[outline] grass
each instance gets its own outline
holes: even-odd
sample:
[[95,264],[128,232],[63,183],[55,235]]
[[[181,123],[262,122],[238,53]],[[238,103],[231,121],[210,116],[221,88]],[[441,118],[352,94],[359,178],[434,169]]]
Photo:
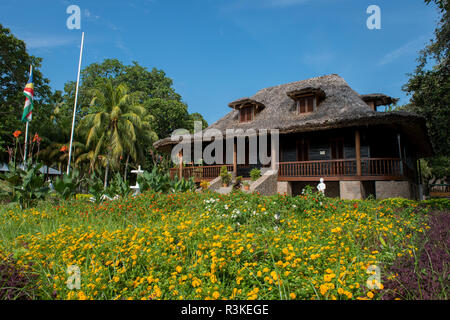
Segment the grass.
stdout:
[[[267,197],[241,193],[230,195],[203,193],[158,194],[147,192],[135,198],[128,198],[97,205],[78,200],[64,202],[59,207],[43,202],[38,207],[26,210],[0,208],[0,260],[30,276],[32,291],[27,296],[42,299],[381,299],[386,292],[381,282],[376,284],[376,289],[370,290],[366,284],[368,277],[367,268],[372,265],[380,267],[384,279],[394,262],[401,257],[413,257],[422,234],[427,230],[426,217],[429,208],[416,202],[388,201],[346,201],[324,198],[314,194],[296,197],[278,196]],[[81,276],[80,290],[68,290],[67,281],[73,278],[67,271],[69,266],[78,266]]]

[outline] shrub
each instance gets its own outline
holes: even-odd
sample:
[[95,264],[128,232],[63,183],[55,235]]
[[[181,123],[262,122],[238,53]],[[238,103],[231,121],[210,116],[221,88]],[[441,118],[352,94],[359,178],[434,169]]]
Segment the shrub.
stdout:
[[226,166],[222,166],[220,171],[220,175],[222,183],[229,185],[232,179],[232,178],[231,174],[227,171],[227,167]]
[[45,186],[44,176],[39,171],[43,164],[33,165],[29,164],[29,169],[24,170],[10,166],[10,171],[0,177],[0,192],[4,195],[10,197],[12,204],[18,204],[22,208],[27,208],[33,205],[37,200],[44,199],[50,189]]
[[200,188],[201,186],[202,190],[205,190],[209,187],[210,183],[208,181],[204,180],[203,179],[200,183]]
[[67,200],[75,195],[79,185],[80,184],[79,175],[78,171],[74,170],[68,174],[63,174],[62,178],[58,176],[53,184],[55,192],[59,194],[62,198]]
[[250,176],[252,180],[253,181],[254,181],[258,180],[261,176],[261,170],[257,168],[255,168],[250,171]]

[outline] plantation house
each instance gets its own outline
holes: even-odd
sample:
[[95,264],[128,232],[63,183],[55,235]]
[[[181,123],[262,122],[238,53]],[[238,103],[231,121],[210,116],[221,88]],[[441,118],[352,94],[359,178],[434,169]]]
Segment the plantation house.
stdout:
[[[372,195],[379,199],[393,197],[418,198],[419,175],[417,163],[418,159],[432,155],[432,149],[423,118],[415,114],[403,111],[382,112],[378,110],[380,106],[390,105],[397,100],[383,94],[373,94],[361,95],[354,91],[341,76],[333,74],[262,89],[252,96],[231,102],[229,106],[232,110],[225,116],[213,124],[207,129],[216,129],[224,133],[228,129],[255,129],[257,133],[263,129],[279,131],[279,148],[271,148],[270,143],[267,150],[272,160],[270,164],[264,165],[260,163],[250,164],[248,147],[246,151],[244,164],[238,164],[236,146],[233,150],[224,150],[224,162],[227,152],[233,152],[232,162],[226,163],[228,170],[235,176],[248,177],[251,169],[255,167],[260,168],[263,174],[260,179],[252,183],[251,190],[264,194],[285,193],[296,196],[308,184],[315,187],[322,176],[325,180],[327,196],[349,199],[360,199]],[[180,166],[171,170],[172,176],[194,177],[196,181],[209,180],[211,189],[219,189],[221,184],[218,177],[221,165],[216,164],[199,166],[184,164],[180,153]],[[160,151],[169,153],[177,142],[168,137],[153,144]],[[204,149],[211,142],[202,141]],[[232,141],[236,145],[236,138]]]

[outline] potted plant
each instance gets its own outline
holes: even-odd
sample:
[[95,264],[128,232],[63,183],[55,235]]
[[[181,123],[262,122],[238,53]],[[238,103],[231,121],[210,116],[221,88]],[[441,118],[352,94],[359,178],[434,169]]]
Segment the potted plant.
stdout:
[[238,176],[237,178],[236,176],[235,183],[233,185],[233,189],[239,189],[241,188],[242,176]]
[[250,176],[252,180],[253,181],[254,181],[258,180],[261,176],[261,170],[257,168],[255,168],[250,171]]
[[243,182],[244,190],[248,191],[250,188],[250,183],[247,181],[245,181]]
[[210,185],[208,181],[204,180],[203,179],[200,183],[200,186],[202,190],[206,190],[209,186]]
[[230,183],[232,179],[231,174],[227,171],[227,167],[226,166],[222,166],[220,172],[221,182],[222,180],[223,187],[227,187]]

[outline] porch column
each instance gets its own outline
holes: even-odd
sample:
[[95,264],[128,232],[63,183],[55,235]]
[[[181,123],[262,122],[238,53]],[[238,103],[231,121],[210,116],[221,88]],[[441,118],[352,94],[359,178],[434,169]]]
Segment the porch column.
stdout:
[[401,137],[399,132],[397,135],[398,150],[400,162],[400,174],[403,175],[403,159],[401,149]]
[[275,171],[278,170],[278,166],[279,158],[277,146],[271,138],[271,170]]
[[237,143],[233,137],[233,173],[236,178],[237,176]]
[[179,154],[179,179],[181,180],[183,176],[183,151],[181,150]]
[[361,176],[362,172],[361,165],[361,157],[360,138],[360,133],[358,129],[356,129],[355,132],[355,141],[356,159],[356,166],[357,176]]

